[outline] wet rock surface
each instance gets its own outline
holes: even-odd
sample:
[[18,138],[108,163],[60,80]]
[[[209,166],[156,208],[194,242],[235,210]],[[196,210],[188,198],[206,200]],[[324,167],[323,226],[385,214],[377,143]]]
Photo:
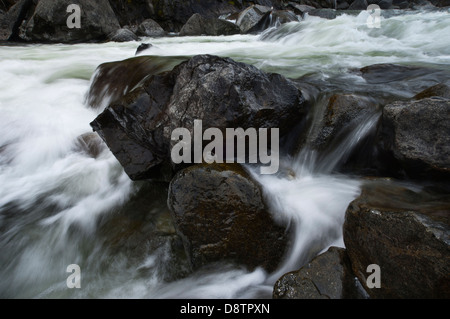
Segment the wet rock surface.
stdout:
[[344,248],[330,247],[327,251],[316,257],[310,262],[297,271],[290,272],[282,276],[274,285],[273,298],[278,299],[366,299],[367,295],[361,285],[352,272],[351,265]]
[[283,256],[287,243],[286,228],[276,223],[268,211],[264,203],[260,187],[242,168],[239,164],[205,164],[193,166],[179,172],[171,182],[169,190],[168,204],[173,216],[178,234],[183,238],[183,242],[192,264],[196,268],[217,261],[232,261],[246,266],[251,269],[261,266],[270,272],[275,269]]
[[206,18],[199,14],[193,14],[180,31],[179,36],[194,36],[207,35],[211,36],[228,35],[239,34],[240,30],[238,26],[231,22],[225,20],[214,18]]
[[[447,193],[432,192],[425,190],[421,191],[397,185],[388,181],[379,181],[366,184],[363,188],[361,196],[350,204],[347,210],[344,228],[344,240],[346,248],[354,273],[365,287],[371,298],[448,298],[450,294],[450,202]],[[381,288],[368,289],[366,285],[369,274],[366,267],[374,263],[380,267],[381,277]]]
[[383,149],[389,152],[399,162],[409,175],[414,176],[422,176],[426,178],[439,177],[439,174],[443,174],[448,175],[450,171],[450,129],[448,121],[450,117],[450,99],[434,97],[417,100],[395,102],[384,107],[383,111],[380,135],[380,143]]
[[[128,175],[133,179],[149,178],[153,173],[152,169],[161,164],[170,162],[170,149],[175,142],[171,141],[171,133],[177,128],[185,128],[189,130],[193,139],[194,120],[202,120],[203,129],[214,127],[223,131],[227,128],[279,128],[281,136],[288,133],[290,129],[300,121],[307,112],[308,105],[301,92],[291,81],[278,74],[267,74],[252,66],[236,62],[228,58],[206,55],[199,55],[177,66],[172,71],[155,75],[150,75],[130,92],[106,108],[91,124],[121,163]],[[125,61],[125,69],[128,63],[134,64],[136,60]],[[136,76],[137,81],[141,76]]]

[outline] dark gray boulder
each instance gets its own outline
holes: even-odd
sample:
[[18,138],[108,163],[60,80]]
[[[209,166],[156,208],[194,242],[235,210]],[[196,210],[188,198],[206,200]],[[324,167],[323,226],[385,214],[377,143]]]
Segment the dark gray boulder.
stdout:
[[[202,120],[203,129],[214,127],[223,131],[227,128],[278,128],[281,137],[289,133],[292,127],[302,120],[309,107],[302,94],[293,82],[278,74],[267,74],[252,66],[224,58],[208,55],[200,55],[182,63],[169,72],[149,76],[143,79],[133,89],[106,108],[91,124],[108,145],[132,179],[145,178],[152,175],[152,170],[161,164],[170,162],[171,134],[177,128],[185,128],[190,131],[193,139],[194,120]],[[135,64],[133,58],[113,67],[122,69],[121,77],[128,67]],[[103,85],[98,86],[97,92],[102,92],[102,87],[111,87],[107,76]],[[119,77],[119,84],[123,82]],[[118,90],[119,97],[122,91]],[[136,81],[141,77],[137,76]]]
[[170,183],[168,199],[168,205],[172,213],[177,231],[183,240],[185,248],[190,259],[194,269],[212,262],[223,261],[229,261],[244,265],[251,269],[261,266],[269,271],[274,271],[284,254],[287,243],[285,227],[277,225],[266,208],[259,185],[245,172],[239,164],[205,164],[192,166],[179,172]]
[[382,149],[390,154],[399,162],[408,175],[416,177],[421,176],[425,178],[444,176],[448,176],[450,172],[450,128],[448,119],[450,118],[450,99],[434,97],[417,100],[394,102],[384,107],[383,111],[381,127],[379,134],[380,145]]
[[263,17],[265,13],[255,6],[250,6],[241,12],[238,17],[236,21],[236,23],[239,27],[242,33],[246,33],[248,32],[258,24]]
[[120,29],[109,35],[108,34],[109,41],[118,42],[123,42],[136,41],[140,39],[131,31],[132,30],[122,28]]
[[[346,212],[344,227],[344,240],[347,252],[350,259],[353,271],[365,288],[371,298],[450,298],[450,204],[448,192],[441,192],[419,191],[401,186],[389,181],[377,181],[371,183],[367,183],[363,188],[361,196],[351,203]],[[380,288],[368,287],[367,283],[371,272],[367,272],[367,267],[373,264],[378,265],[380,269]]]
[[322,112],[322,116],[319,122],[316,123],[309,135],[307,144],[310,148],[322,151],[330,147],[332,143],[336,141],[340,137],[352,132],[356,126],[373,115],[380,112],[381,108],[377,101],[371,98],[354,94],[334,94],[329,98],[328,102]]
[[363,299],[369,297],[355,277],[352,271],[351,265],[345,249],[336,247],[330,247],[327,251],[321,254],[300,269],[283,275],[274,285],[273,296],[274,299],[356,299]]
[[225,20],[214,18],[206,18],[198,14],[194,14],[181,29],[179,35],[182,36],[192,36],[209,35],[211,36],[228,35],[240,34],[240,28],[235,24],[231,22]]
[[[119,23],[108,1],[106,0],[93,1],[87,0],[62,0],[58,1],[48,0],[40,0],[37,5],[32,16],[26,25],[26,36],[30,41],[53,42],[60,42],[67,43],[105,40],[108,35],[118,30],[120,27]],[[66,10],[70,4],[79,5],[81,10],[81,28],[69,28],[67,25],[67,20],[70,15]]]

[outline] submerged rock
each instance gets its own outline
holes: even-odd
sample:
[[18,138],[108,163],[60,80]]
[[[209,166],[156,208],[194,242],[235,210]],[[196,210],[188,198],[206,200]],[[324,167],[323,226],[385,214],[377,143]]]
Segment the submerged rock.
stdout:
[[330,247],[327,251],[321,254],[300,269],[283,275],[274,285],[273,298],[278,299],[352,299],[358,298],[362,299],[368,296],[357,279],[355,277],[352,271],[350,262],[345,249],[336,247]]
[[[150,74],[142,81],[136,76],[137,85],[129,84],[134,89],[107,107],[91,124],[94,129],[104,140],[132,179],[147,178],[153,174],[158,165],[171,162],[170,153],[172,144],[171,135],[175,128],[185,128],[193,134],[194,120],[202,120],[203,130],[214,127],[223,131],[227,128],[279,128],[280,137],[289,133],[291,128],[301,120],[308,110],[308,105],[299,89],[289,80],[278,74],[267,74],[252,66],[236,62],[231,59],[208,55],[199,55],[177,66],[172,71],[155,75]],[[113,67],[127,69],[129,65],[135,65],[133,58]],[[106,77],[106,87],[111,87]]]
[[261,266],[269,271],[275,270],[284,253],[287,241],[285,227],[277,225],[266,208],[259,185],[245,172],[239,164],[207,164],[192,166],[179,172],[172,181],[169,188],[168,205],[172,212],[177,231],[183,239],[184,246],[195,269],[215,261],[230,261],[245,265],[251,269]]
[[237,17],[236,23],[239,27],[242,33],[246,33],[248,32],[258,24],[264,15],[265,12],[262,12],[258,7],[254,6],[250,6],[244,10],[240,13],[238,19]]
[[[431,193],[424,191],[419,192],[384,181],[385,182],[368,183],[363,189],[361,196],[350,204],[346,213],[344,228],[344,241],[353,271],[372,298],[450,298],[450,202],[447,193]],[[367,279],[371,273],[367,271],[367,267],[373,263],[380,267],[381,288],[367,288]]]

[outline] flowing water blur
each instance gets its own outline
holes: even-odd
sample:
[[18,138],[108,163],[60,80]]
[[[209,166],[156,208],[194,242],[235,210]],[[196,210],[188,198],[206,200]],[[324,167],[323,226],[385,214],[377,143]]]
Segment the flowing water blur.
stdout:
[[[166,185],[153,184],[152,196],[147,203],[146,220],[124,217],[123,208],[140,189],[141,184],[130,181],[113,155],[106,148],[95,158],[81,151],[77,142],[79,136],[92,131],[89,124],[100,111],[86,107],[85,100],[91,79],[98,64],[133,57],[139,42],[97,44],[0,46],[0,111],[0,297],[15,298],[250,298],[271,296],[273,284],[283,273],[297,269],[315,255],[331,245],[343,246],[342,225],[346,207],[359,194],[361,181],[357,178],[339,175],[335,171],[341,160],[375,127],[379,113],[367,119],[324,156],[305,149],[295,157],[281,159],[292,172],[290,177],[253,175],[264,185],[265,196],[276,218],[295,230],[292,247],[277,271],[271,275],[260,269],[251,272],[233,265],[214,265],[174,281],[167,277],[167,267],[175,257],[170,254],[171,239],[163,241],[156,247],[143,244],[137,248],[129,244],[114,245],[117,235],[111,229],[123,234],[129,231],[118,227],[102,228],[116,218],[128,218],[132,235],[135,228],[145,238],[145,223],[165,223],[167,218]],[[292,23],[268,30],[261,35],[240,35],[225,37],[170,37],[148,40],[154,46],[143,54],[164,57],[216,54],[252,64],[268,72],[277,72],[332,92],[365,92],[377,96],[410,97],[436,80],[416,86],[387,83],[373,85],[349,70],[378,63],[398,63],[425,66],[436,69],[450,71],[450,12],[444,11],[386,15],[381,18],[381,29],[369,29],[366,24],[368,13],[364,12],[357,16],[344,15],[332,20],[309,17],[299,23]],[[79,263],[82,273],[82,289],[66,289],[66,266]],[[310,97],[318,95],[309,90]]]

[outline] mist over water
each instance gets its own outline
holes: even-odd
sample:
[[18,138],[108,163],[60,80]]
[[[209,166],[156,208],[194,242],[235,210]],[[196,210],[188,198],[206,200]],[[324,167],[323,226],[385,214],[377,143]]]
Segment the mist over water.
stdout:
[[[122,209],[141,187],[140,183],[132,182],[109,150],[105,147],[95,158],[79,148],[78,136],[92,131],[89,123],[102,111],[89,108],[85,104],[91,79],[98,64],[133,57],[139,42],[97,44],[0,46],[0,111],[0,297],[13,298],[254,298],[271,296],[274,282],[284,273],[294,270],[331,245],[343,246],[342,225],[347,205],[360,194],[361,179],[335,173],[341,162],[376,125],[379,113],[369,117],[324,155],[303,149],[294,157],[280,159],[290,174],[264,176],[251,172],[263,186],[264,196],[275,218],[293,231],[292,246],[278,270],[270,275],[260,268],[250,272],[242,267],[226,264],[215,264],[175,280],[167,279],[167,266],[175,257],[170,254],[171,239],[161,243],[158,247],[143,244],[137,248],[116,238],[112,230],[126,214]],[[154,46],[143,54],[164,57],[216,54],[252,64],[268,72],[277,72],[291,78],[325,86],[332,92],[358,91],[391,96],[412,97],[420,86],[427,87],[434,83],[419,83],[415,86],[385,83],[373,85],[348,70],[378,63],[398,63],[424,66],[450,71],[450,16],[448,11],[410,13],[382,17],[380,30],[366,27],[367,12],[357,16],[343,15],[331,20],[309,17],[299,23],[290,23],[267,31],[260,35],[240,35],[225,37],[171,37],[145,40]],[[148,205],[148,218],[164,224],[167,213],[165,185],[155,184],[153,196]],[[76,263],[82,267],[82,289],[69,290],[66,286],[66,266]],[[126,220],[144,233],[145,222],[131,218]],[[314,92],[306,90],[305,95],[316,96]]]

